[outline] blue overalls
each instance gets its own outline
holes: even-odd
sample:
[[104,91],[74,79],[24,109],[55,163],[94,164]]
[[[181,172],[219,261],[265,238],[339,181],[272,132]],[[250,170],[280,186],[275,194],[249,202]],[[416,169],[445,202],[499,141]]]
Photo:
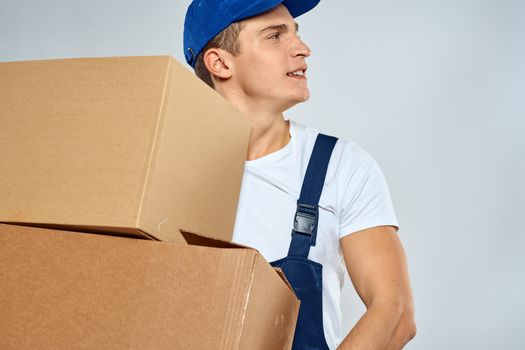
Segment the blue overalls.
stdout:
[[328,350],[323,327],[322,296],[322,264],[308,259],[310,246],[315,246],[317,233],[319,212],[318,205],[325,179],[328,165],[337,138],[322,134],[318,134],[303,182],[295,216],[291,242],[287,257],[277,260],[270,264],[275,267],[280,267],[289,281],[296,295],[301,302],[296,329],[293,342],[292,350]]

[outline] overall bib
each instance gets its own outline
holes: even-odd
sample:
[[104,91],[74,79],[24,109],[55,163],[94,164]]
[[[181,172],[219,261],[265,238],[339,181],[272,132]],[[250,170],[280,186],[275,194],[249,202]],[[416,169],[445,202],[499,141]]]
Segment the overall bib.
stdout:
[[310,247],[316,244],[319,211],[318,206],[326,175],[328,164],[337,138],[325,135],[319,134],[316,140],[303,182],[295,216],[291,242],[287,257],[271,262],[272,266],[281,268],[301,303],[293,342],[292,350],[328,350],[323,327],[322,296],[322,264],[308,259]]

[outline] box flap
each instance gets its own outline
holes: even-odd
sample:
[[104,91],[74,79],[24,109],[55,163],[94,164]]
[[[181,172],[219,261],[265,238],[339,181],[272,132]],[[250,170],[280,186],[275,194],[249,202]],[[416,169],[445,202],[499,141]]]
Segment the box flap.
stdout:
[[186,229],[181,229],[180,231],[182,235],[188,244],[198,246],[212,247],[219,248],[237,248],[254,249],[249,247],[234,243],[222,240],[206,235],[200,233],[196,233]]
[[[188,244],[198,246],[212,247],[219,248],[243,248],[247,249],[256,250],[258,255],[265,261],[266,260],[259,251],[255,248],[235,243],[224,241],[204,234],[192,232],[193,231],[181,229],[180,231],[182,235]],[[277,267],[273,267],[273,269],[284,282],[293,293],[293,288],[287,279],[284,273],[281,269]]]

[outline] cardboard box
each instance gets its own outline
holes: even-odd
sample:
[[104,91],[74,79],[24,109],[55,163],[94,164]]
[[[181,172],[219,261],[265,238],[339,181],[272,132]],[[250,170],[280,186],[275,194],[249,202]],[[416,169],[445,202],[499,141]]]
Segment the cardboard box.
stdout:
[[49,226],[108,231],[146,236],[160,240],[182,241],[177,229],[186,228],[208,233],[225,240],[231,240],[250,130],[248,119],[176,61],[168,56],[72,59],[0,63],[0,222],[49,224]]
[[[290,288],[256,250],[238,247],[224,242],[217,242],[217,247],[209,247],[117,237],[67,232],[37,228],[0,224],[0,279],[1,283],[0,304],[0,349],[168,349],[201,350],[234,349],[267,350],[291,348],[299,306],[299,302]],[[198,241],[198,244],[211,244],[213,240]]]

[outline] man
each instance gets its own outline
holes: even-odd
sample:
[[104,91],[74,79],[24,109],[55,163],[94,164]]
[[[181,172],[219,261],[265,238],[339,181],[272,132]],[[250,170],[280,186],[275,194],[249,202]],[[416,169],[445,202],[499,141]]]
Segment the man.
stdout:
[[[404,252],[396,232],[397,224],[386,183],[376,162],[355,144],[319,134],[314,130],[283,118],[283,111],[309,98],[306,75],[306,60],[311,51],[297,35],[298,26],[293,19],[315,7],[320,0],[194,0],[186,13],[184,36],[185,57],[198,76],[251,119],[252,127],[233,240],[257,248],[272,265],[282,267],[301,301],[301,308],[292,349],[401,349],[415,334],[412,298]],[[340,293],[345,272],[345,265],[354,286],[368,310],[345,338],[341,333]]]

